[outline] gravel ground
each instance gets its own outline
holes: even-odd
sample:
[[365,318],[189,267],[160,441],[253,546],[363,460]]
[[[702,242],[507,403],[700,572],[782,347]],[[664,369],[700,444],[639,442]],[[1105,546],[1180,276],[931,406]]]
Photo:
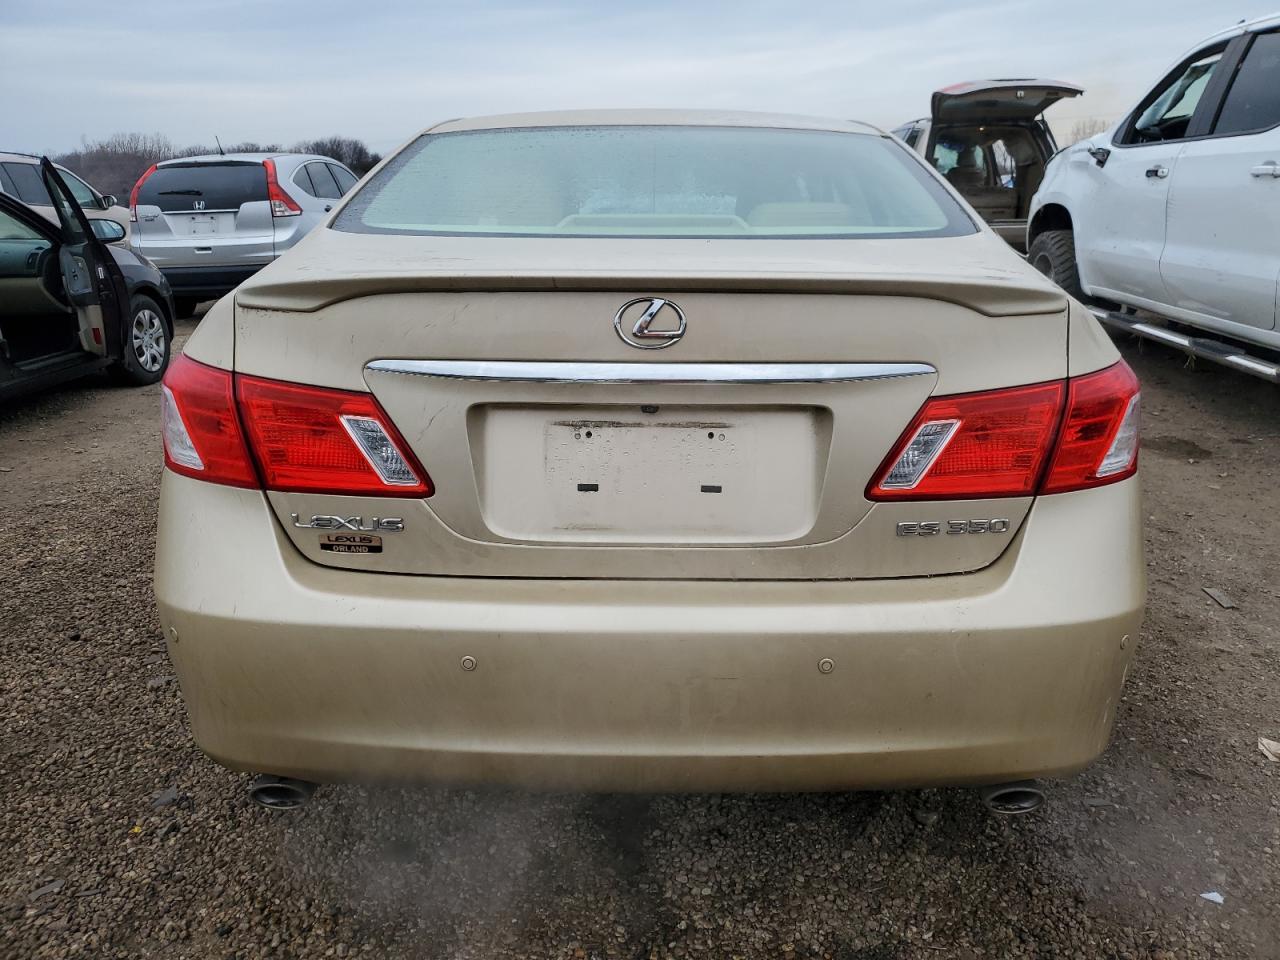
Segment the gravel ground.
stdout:
[[[0,565],[7,571],[0,648],[0,957],[381,958],[829,957],[837,960],[950,957],[1280,957],[1280,769],[1256,747],[1259,734],[1280,740],[1280,390],[1217,368],[1192,368],[1162,347],[1123,346],[1144,382],[1150,609],[1113,745],[1097,766],[1052,788],[1045,809],[1019,821],[993,819],[969,791],[793,796],[582,796],[448,789],[328,788],[304,811],[281,815],[249,805],[243,779],[206,760],[189,740],[182,699],[164,653],[150,593],[154,506],[158,486],[157,388],[124,391],[93,380],[0,407]],[[1224,610],[1201,590],[1221,588],[1239,607]],[[1220,891],[1222,906],[1199,897]]]

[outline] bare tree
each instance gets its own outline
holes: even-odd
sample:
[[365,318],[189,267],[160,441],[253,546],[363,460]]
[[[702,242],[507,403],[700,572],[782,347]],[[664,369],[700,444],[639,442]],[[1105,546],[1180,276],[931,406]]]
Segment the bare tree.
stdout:
[[1063,147],[1089,138],[1105,131],[1110,125],[1108,121],[1097,117],[1081,118],[1073,123],[1068,141]]
[[363,142],[355,139],[338,136],[332,136],[327,138],[300,142],[294,145],[293,150],[300,153],[311,153],[329,157],[342,163],[361,176],[381,160],[381,156],[371,152]]
[[[218,153],[278,153],[284,150],[282,144],[249,141],[223,144],[221,152],[216,145],[192,145],[177,147],[163,134],[116,133],[100,141],[82,140],[80,148],[52,157],[55,161],[76,173],[105,193],[114,194],[124,203],[138,178],[153,164],[166,159]],[[321,154],[339,160],[361,175],[382,159],[359,140],[335,136],[320,140],[302,142],[292,147],[295,151]]]

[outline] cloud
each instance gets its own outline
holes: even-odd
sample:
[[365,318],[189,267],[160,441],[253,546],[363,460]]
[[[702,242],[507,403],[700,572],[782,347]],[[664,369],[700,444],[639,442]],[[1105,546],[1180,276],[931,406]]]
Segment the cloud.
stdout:
[[963,6],[911,0],[883,3],[656,2],[650,3],[444,4],[395,0],[363,6],[332,0],[257,2],[197,0],[174,4],[148,0],[122,5],[66,1],[4,6],[0,13],[0,78],[6,91],[19,91],[25,108],[6,116],[0,147],[54,151],[125,129],[164,133],[177,142],[250,139],[286,142],[335,132],[356,136],[385,151],[433,121],[469,114],[586,106],[696,106],[775,110],[854,117],[888,127],[927,112],[930,91],[955,81],[992,76],[1052,76],[1091,87],[1086,99],[1060,108],[1059,126],[1085,115],[1114,118],[1137,98],[1186,47],[1225,24],[1220,14],[1185,0],[1169,0],[1155,19],[1142,7],[1086,0],[1067,5],[1036,0],[981,0]]

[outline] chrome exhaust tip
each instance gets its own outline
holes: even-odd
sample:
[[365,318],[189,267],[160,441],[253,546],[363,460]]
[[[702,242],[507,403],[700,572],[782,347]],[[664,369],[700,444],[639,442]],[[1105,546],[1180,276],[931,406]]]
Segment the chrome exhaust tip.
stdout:
[[290,810],[299,808],[309,801],[317,788],[315,783],[297,779],[264,774],[255,777],[251,782],[248,789],[250,798],[256,803],[267,808],[277,810]]
[[986,786],[979,789],[980,798],[987,809],[994,813],[1006,816],[1014,816],[1028,814],[1040,808],[1045,800],[1045,795],[1036,781],[1027,780]]

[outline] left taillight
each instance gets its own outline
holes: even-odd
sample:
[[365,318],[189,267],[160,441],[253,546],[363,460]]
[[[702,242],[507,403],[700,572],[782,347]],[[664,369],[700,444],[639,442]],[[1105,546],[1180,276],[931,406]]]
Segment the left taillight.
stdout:
[[247,448],[235,407],[233,377],[230,372],[202,364],[183,356],[179,356],[170,363],[162,384],[162,414],[165,463],[174,472],[201,480],[239,487],[258,488],[260,483]]
[[157,170],[157,164],[152,164],[140,177],[136,182],[130,193],[129,201],[130,221],[137,222],[137,203],[140,189],[144,182]]
[[336,495],[426,497],[433,492],[430,479],[370,393],[336,390],[237,375],[180,356],[170,367],[162,386],[165,462],[174,472],[211,482],[281,491],[327,493]]

